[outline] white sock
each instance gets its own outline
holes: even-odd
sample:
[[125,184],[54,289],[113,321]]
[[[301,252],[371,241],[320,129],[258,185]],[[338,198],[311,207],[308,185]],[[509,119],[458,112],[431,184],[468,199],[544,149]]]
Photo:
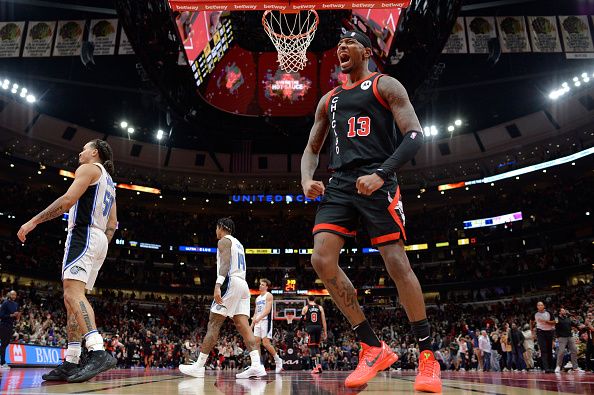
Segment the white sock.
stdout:
[[254,350],[249,353],[251,361],[251,366],[254,367],[255,367],[261,364],[260,359],[260,355],[258,350]]
[[71,363],[78,364],[80,359],[81,351],[81,346],[80,342],[68,342],[68,347],[65,354],[65,359],[66,361]]
[[85,340],[87,349],[91,351],[99,351],[104,350],[104,346],[103,339],[97,330],[93,330],[84,335]]
[[200,352],[199,357],[196,363],[198,364],[198,367],[204,367],[208,357],[208,354],[203,354],[205,353]]
[[281,360],[281,359],[278,354],[279,353],[275,354],[274,358],[275,362],[280,362]]

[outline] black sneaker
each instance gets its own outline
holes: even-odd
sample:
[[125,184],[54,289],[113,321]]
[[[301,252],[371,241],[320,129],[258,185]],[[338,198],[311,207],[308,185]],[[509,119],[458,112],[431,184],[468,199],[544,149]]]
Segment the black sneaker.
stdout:
[[42,379],[46,381],[67,381],[67,378],[75,373],[79,370],[79,365],[77,364],[66,361],[48,373],[42,375]]
[[92,351],[89,358],[84,366],[79,371],[68,377],[67,381],[70,383],[78,383],[87,381],[99,374],[115,367],[118,361],[111,355],[104,350],[100,350],[98,351]]

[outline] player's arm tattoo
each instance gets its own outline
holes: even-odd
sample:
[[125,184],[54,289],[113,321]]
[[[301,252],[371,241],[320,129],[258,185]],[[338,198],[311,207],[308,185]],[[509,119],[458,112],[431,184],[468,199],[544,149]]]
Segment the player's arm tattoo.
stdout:
[[89,332],[95,329],[92,324],[89,313],[88,312],[84,302],[80,300],[79,304],[81,312],[82,315],[86,326],[87,326],[87,332]]
[[329,125],[326,110],[326,100],[329,93],[322,97],[316,110],[315,121],[310,133],[307,145],[304,151],[301,162],[301,176],[302,182],[312,179],[319,162],[319,154],[324,144],[327,135],[329,131]]
[[108,242],[109,243],[110,243],[113,237],[116,230],[114,227],[107,227],[105,231],[105,235],[107,236]]
[[378,80],[378,89],[380,94],[388,104],[392,113],[396,123],[402,134],[412,130],[423,132],[419,121],[406,90],[402,84],[393,77],[383,76]]
[[230,240],[226,238],[223,238],[218,241],[218,249],[220,253],[220,262],[221,262],[218,275],[223,276],[227,276],[229,272],[231,263],[231,246],[232,244]]
[[62,196],[56,200],[45,209],[34,217],[33,220],[35,223],[39,224],[58,217],[68,210],[69,208],[67,208],[63,201],[64,197]]
[[226,317],[222,315],[213,313],[211,311],[207,328],[207,333],[204,338],[201,347],[201,352],[207,354],[211,351],[216,344],[218,340],[220,330],[222,326],[225,321]]

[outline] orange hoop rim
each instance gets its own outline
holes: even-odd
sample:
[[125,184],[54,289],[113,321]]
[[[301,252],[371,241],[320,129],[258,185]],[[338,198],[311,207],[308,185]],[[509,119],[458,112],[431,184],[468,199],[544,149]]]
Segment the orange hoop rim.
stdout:
[[291,14],[297,14],[302,11],[306,11],[313,12],[315,19],[314,23],[312,25],[308,30],[309,31],[296,35],[291,35],[289,36],[277,33],[270,28],[266,22],[266,16],[270,14],[274,10],[266,10],[263,14],[262,19],[262,23],[265,30],[267,34],[272,35],[278,38],[292,40],[298,39],[309,36],[313,32],[316,30],[319,24],[319,16],[316,10],[310,9],[295,12],[279,11],[280,13]]

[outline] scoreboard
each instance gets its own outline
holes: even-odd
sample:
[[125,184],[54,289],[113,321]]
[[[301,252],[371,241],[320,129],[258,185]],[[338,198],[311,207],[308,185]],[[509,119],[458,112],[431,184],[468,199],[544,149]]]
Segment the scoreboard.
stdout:
[[212,36],[211,40],[207,43],[202,51],[193,62],[191,67],[197,87],[200,86],[222,58],[229,48],[233,40],[233,33],[230,19],[226,18],[221,20],[221,22]]

